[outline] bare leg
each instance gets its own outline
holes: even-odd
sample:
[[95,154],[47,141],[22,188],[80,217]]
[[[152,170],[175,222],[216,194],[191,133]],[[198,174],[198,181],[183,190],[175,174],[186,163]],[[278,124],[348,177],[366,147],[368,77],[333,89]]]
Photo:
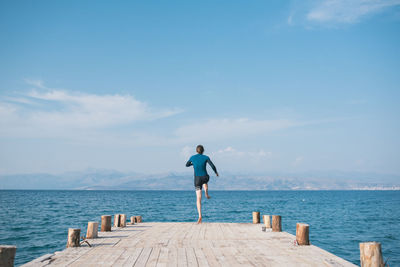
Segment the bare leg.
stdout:
[[212,198],[208,195],[208,184],[204,184],[203,187],[204,185],[205,195],[207,199],[208,199]]
[[202,192],[201,188],[200,190],[196,190],[197,202],[197,208],[199,217],[197,223],[200,224],[202,220],[201,207]]

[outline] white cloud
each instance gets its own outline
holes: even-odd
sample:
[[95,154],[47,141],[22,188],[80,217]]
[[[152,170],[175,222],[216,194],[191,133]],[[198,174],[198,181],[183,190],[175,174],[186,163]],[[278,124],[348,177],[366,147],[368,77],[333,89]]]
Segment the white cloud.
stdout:
[[151,108],[145,103],[137,100],[132,95],[106,95],[84,94],[80,93],[76,94],[71,94],[67,92],[58,90],[55,90],[44,93],[33,91],[28,95],[33,98],[44,100],[51,102],[57,102],[63,106],[64,110],[55,112],[43,112],[38,113],[40,120],[56,123],[60,120],[64,124],[66,123],[72,126],[87,127],[100,127],[119,124],[123,124],[141,120],[151,120],[171,116],[181,111],[177,109],[161,110],[155,110]]
[[39,79],[25,79],[25,82],[29,85],[34,86],[32,87],[43,89],[47,89],[46,86],[45,86],[43,81]]
[[324,22],[345,23],[354,23],[359,21],[363,17],[367,15],[376,13],[388,8],[400,5],[400,0],[326,0],[322,1],[318,1],[316,5],[307,13],[307,19],[311,21],[319,22],[326,23]]
[[[105,128],[120,125],[129,125],[138,121],[153,120],[171,116],[182,111],[178,109],[156,109],[151,107],[147,104],[136,99],[130,95],[103,95],[80,93],[73,93],[61,90],[33,90],[29,93],[16,97],[4,97],[0,98],[0,134],[13,136],[15,135],[31,137],[49,134],[62,134],[78,129],[83,130]],[[43,87],[44,87],[42,82],[29,83]]]
[[183,126],[177,129],[175,133],[176,137],[183,142],[200,142],[222,140],[229,138],[244,137],[250,137],[256,135],[265,134],[270,132],[302,125],[306,124],[295,121],[282,119],[278,120],[254,120],[246,118],[242,118],[240,119],[212,119],[205,121],[191,124]]
[[272,153],[273,152],[265,152],[265,151],[261,149],[257,151],[240,151],[230,146],[229,146],[224,149],[221,149],[216,152],[211,154],[217,157],[236,157],[240,158],[244,157],[259,158],[264,158],[271,157]]

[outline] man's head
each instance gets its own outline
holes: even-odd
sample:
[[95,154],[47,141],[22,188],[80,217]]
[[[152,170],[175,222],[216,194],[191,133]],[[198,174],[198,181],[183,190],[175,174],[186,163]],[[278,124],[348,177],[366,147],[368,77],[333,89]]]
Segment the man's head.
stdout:
[[203,154],[204,150],[204,147],[202,145],[198,145],[196,148],[196,152],[199,154]]

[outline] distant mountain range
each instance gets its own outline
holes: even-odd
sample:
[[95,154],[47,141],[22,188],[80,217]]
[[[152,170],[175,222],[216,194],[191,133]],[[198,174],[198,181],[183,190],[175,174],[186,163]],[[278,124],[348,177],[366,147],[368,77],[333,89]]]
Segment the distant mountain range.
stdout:
[[[193,190],[193,174],[188,172],[186,173],[168,173],[154,174],[126,173],[110,170],[88,170],[81,172],[70,172],[57,175],[41,173],[27,174],[0,175],[0,189],[60,189],[83,190]],[[275,173],[259,174],[241,174],[226,173],[222,172],[220,177],[211,176],[209,186],[214,190],[400,190],[400,176],[383,174],[351,172],[335,172],[330,172]]]

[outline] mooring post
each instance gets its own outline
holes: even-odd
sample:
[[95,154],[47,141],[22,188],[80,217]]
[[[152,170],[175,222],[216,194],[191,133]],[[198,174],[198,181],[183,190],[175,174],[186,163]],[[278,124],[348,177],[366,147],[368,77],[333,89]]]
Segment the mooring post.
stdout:
[[134,216],[135,220],[135,223],[139,223],[142,222],[142,216]]
[[69,228],[68,231],[68,239],[66,247],[79,247],[80,245],[80,233],[81,229]]
[[275,232],[280,232],[282,231],[281,222],[281,216],[277,215],[272,215],[272,231]]
[[263,221],[265,225],[266,228],[271,228],[271,224],[270,215],[263,215]]
[[260,223],[260,212],[254,212],[252,213],[253,219],[253,224],[257,224]]
[[126,227],[126,214],[120,214],[120,227]]
[[0,266],[8,267],[12,267],[14,266],[14,262],[16,251],[16,246],[6,245],[0,245]]
[[130,224],[133,225],[135,224],[135,216],[131,216],[130,219],[131,220]]
[[382,258],[381,248],[381,244],[378,242],[363,242],[365,243],[360,243],[360,257],[361,267],[384,267],[383,256]]
[[298,245],[309,245],[309,225],[304,223],[297,223],[296,226],[296,240]]
[[115,214],[114,217],[114,227],[120,227],[120,214]]
[[98,236],[98,222],[88,222],[88,224],[86,238],[89,239],[97,238]]
[[101,218],[101,232],[104,232],[111,231],[111,215],[102,215]]

